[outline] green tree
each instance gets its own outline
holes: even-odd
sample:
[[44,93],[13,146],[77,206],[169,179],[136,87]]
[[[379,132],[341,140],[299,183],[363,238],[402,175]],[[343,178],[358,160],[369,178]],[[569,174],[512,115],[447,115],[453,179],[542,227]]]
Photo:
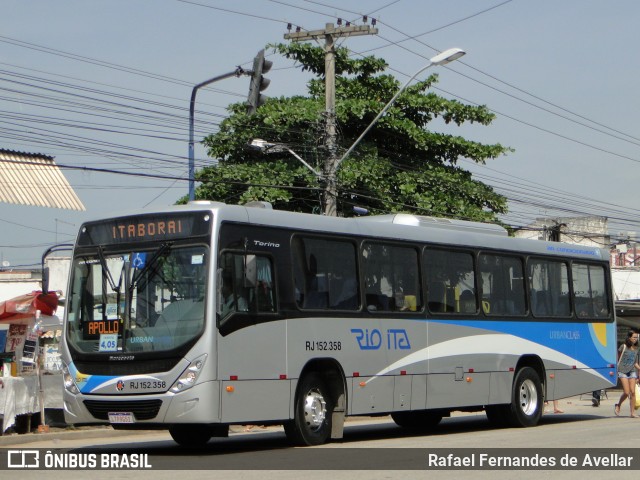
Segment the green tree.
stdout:
[[[427,130],[427,124],[437,118],[460,125],[466,122],[489,125],[495,116],[485,107],[468,105],[439,96],[428,90],[437,80],[436,74],[407,88],[338,170],[338,211],[342,216],[351,216],[354,204],[366,208],[372,213],[393,212],[408,212],[425,215],[454,217],[482,221],[495,221],[497,214],[506,212],[506,199],[487,185],[472,178],[471,174],[456,164],[463,157],[479,163],[506,153],[509,149],[499,144],[487,145],[467,140],[462,137]],[[271,98],[252,115],[248,116],[243,102],[229,106],[230,116],[222,122],[219,131],[203,139],[209,155],[217,160],[217,165],[199,170],[196,178],[201,183],[196,192],[196,198],[238,203],[256,200],[270,201],[277,209],[307,212],[320,212],[321,182],[286,150],[266,154],[246,148],[251,139],[262,138],[269,142],[286,144],[320,172],[327,153],[324,147],[324,49],[304,43],[272,45],[275,51],[297,62],[315,76],[308,84],[308,96]],[[360,59],[349,58],[347,49],[339,48],[336,55],[336,111],[340,148],[344,153],[401,86],[396,78],[384,73],[388,64],[382,59],[371,56]]]

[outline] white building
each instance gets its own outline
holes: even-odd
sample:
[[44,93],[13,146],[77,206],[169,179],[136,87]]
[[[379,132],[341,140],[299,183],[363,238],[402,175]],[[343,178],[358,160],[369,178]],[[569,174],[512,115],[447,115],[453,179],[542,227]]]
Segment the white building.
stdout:
[[[0,301],[4,301],[36,291],[42,290],[42,272],[39,270],[0,270]],[[49,268],[49,291],[59,291],[66,295],[69,277],[70,261],[70,257],[48,257],[45,261],[45,266]]]

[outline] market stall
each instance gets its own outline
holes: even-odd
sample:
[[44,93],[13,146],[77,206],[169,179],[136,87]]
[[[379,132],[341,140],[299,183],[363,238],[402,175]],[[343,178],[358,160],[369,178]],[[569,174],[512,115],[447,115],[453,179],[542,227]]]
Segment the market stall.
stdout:
[[40,399],[41,395],[43,399],[43,409],[62,409],[62,374],[56,375],[42,375],[42,393],[38,376],[8,377],[0,378],[0,409],[2,420],[2,434],[11,427],[15,425],[17,415],[30,415],[41,412]]
[[53,292],[46,294],[37,291],[0,303],[0,364],[2,368],[0,379],[0,398],[1,434],[11,427],[15,425],[17,416],[39,413],[41,428],[46,429],[45,408],[62,409],[62,378],[60,361],[57,347],[62,329],[61,318],[55,315],[59,296]]

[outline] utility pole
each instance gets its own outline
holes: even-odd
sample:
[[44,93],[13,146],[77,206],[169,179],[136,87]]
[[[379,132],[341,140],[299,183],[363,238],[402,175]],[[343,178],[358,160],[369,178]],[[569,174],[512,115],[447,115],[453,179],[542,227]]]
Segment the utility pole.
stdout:
[[548,240],[554,242],[561,242],[561,234],[562,234],[561,230],[563,227],[567,227],[567,223],[560,223],[554,220],[555,224],[554,226],[548,227]]
[[337,183],[336,179],[337,169],[340,158],[337,152],[337,135],[335,105],[335,39],[343,37],[378,34],[378,30],[371,25],[349,25],[336,27],[331,23],[327,23],[324,30],[304,31],[294,32],[283,35],[286,40],[297,41],[318,40],[324,37],[325,45],[325,113],[326,117],[325,130],[325,144],[327,152],[323,169],[324,190],[323,207],[324,214],[328,216],[337,216]]

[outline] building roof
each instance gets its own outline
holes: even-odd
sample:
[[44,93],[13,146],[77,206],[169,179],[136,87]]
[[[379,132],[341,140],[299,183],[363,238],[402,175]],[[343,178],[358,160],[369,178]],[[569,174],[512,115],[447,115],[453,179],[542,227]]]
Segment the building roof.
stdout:
[[51,156],[0,149],[0,202],[7,203],[48,207],[84,211],[84,206]]

